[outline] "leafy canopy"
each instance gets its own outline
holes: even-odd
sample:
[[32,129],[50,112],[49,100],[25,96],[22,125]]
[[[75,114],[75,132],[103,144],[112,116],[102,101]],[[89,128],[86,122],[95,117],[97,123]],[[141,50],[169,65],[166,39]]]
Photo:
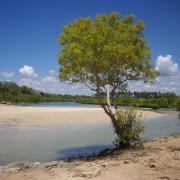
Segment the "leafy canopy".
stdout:
[[67,24],[64,28],[60,36],[59,41],[61,45],[61,51],[59,57],[59,62],[61,66],[59,73],[59,76],[62,81],[68,81],[72,83],[77,83],[78,82],[86,84],[91,89],[99,93],[106,92],[106,85],[110,85],[112,93],[116,90],[121,89],[128,80],[140,80],[150,81],[154,79],[158,73],[154,69],[151,64],[150,56],[151,52],[145,40],[143,33],[144,27],[144,23],[140,21],[135,22],[133,16],[129,15],[125,17],[120,16],[120,14],[114,12],[107,15],[97,15],[94,21],[90,17],[80,18],[71,23]]

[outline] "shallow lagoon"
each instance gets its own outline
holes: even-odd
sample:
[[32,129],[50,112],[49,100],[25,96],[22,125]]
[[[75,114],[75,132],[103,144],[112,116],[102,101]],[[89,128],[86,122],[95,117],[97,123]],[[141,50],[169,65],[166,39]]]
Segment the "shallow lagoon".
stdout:
[[[13,124],[6,124],[0,125],[0,165],[22,160],[37,161],[48,161],[53,160],[64,159],[81,156],[86,156],[100,151],[106,148],[114,146],[112,142],[114,137],[114,136],[112,127],[110,123],[96,124],[89,124],[67,125],[45,126],[34,126],[24,127],[18,126],[18,121]],[[150,139],[157,137],[162,137],[170,135],[176,133],[180,133],[180,121],[177,116],[177,112],[170,112],[169,115],[161,117],[148,119],[144,121],[146,128],[145,133],[143,137],[145,140]]]

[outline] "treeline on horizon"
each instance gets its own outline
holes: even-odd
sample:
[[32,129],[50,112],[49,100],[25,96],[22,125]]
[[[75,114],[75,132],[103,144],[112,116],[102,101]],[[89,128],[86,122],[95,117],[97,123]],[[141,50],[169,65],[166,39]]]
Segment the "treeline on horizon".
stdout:
[[15,83],[14,82],[10,82],[4,81],[6,82],[0,82],[0,102],[6,102],[17,103],[40,102],[69,102],[74,100],[74,98],[83,97],[90,97],[88,96],[77,96],[79,95],[73,96],[69,95],[65,94],[66,95],[57,94],[53,94],[47,93],[40,91],[35,90],[27,86],[23,85],[24,86],[19,86]]
[[[15,83],[14,82],[10,82],[4,81],[6,82],[0,82],[0,102],[19,103],[41,102],[74,102],[90,104],[99,104],[97,99],[95,95],[92,97],[93,96],[74,95],[70,95],[64,94],[66,95],[56,94],[51,94],[39,91],[33,90],[33,89],[26,86],[19,86]],[[180,109],[180,97],[175,94],[176,93],[170,92],[163,93],[157,92],[131,92],[127,92],[121,93],[119,97],[115,100],[117,105],[122,106],[129,106],[140,107],[157,109],[160,108],[172,108],[177,107],[175,108]],[[105,98],[101,101],[105,104],[106,104],[106,98],[104,97]]]

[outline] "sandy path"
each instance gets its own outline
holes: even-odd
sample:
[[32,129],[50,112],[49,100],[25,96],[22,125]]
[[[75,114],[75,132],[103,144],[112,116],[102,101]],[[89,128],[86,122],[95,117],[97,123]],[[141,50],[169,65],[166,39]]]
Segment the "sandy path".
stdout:
[[4,167],[0,167],[0,179],[3,180],[43,180],[84,180],[88,179],[97,180],[163,180],[180,180],[180,135],[173,137],[157,139],[153,141],[145,143],[144,148],[140,149],[131,149],[124,151],[116,151],[112,154],[105,157],[93,158],[86,160],[75,160],[71,162],[56,161],[52,162],[37,164],[30,163],[30,162],[15,164],[8,165]]
[[[0,105],[0,123],[17,123],[20,125],[34,125],[39,124],[37,125],[62,124],[83,123],[95,123],[110,122],[110,121],[109,117],[105,114],[102,108],[91,108],[69,107],[38,107],[24,106]],[[143,116],[147,118],[150,117],[157,117],[165,115],[166,114],[163,114],[151,111],[142,111],[138,110],[138,113],[142,113]]]

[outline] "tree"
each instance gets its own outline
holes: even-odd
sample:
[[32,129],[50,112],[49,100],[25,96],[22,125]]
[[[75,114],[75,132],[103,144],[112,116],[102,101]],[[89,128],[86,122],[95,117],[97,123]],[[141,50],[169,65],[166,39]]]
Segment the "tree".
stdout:
[[29,96],[32,92],[32,89],[31,89],[28,87],[24,85],[20,88],[20,89],[23,94],[28,94]]
[[[99,103],[104,110],[106,114],[110,117],[115,128],[118,126],[115,114],[110,102],[110,98],[114,106],[115,106],[116,95],[126,89],[129,80],[143,80],[146,82],[152,82],[153,80],[158,74],[154,69],[151,63],[151,57],[150,59],[151,52],[145,40],[143,33],[144,27],[144,23],[140,21],[135,22],[132,14],[125,17],[120,16],[120,14],[114,12],[107,15],[97,15],[94,21],[90,17],[80,18],[71,23],[67,24],[64,28],[60,36],[59,41],[61,48],[59,58],[59,62],[61,66],[59,72],[59,77],[61,81],[67,81],[71,83],[82,83],[89,87],[91,90],[95,91],[99,101]],[[107,106],[102,103],[103,94],[107,93]]]

